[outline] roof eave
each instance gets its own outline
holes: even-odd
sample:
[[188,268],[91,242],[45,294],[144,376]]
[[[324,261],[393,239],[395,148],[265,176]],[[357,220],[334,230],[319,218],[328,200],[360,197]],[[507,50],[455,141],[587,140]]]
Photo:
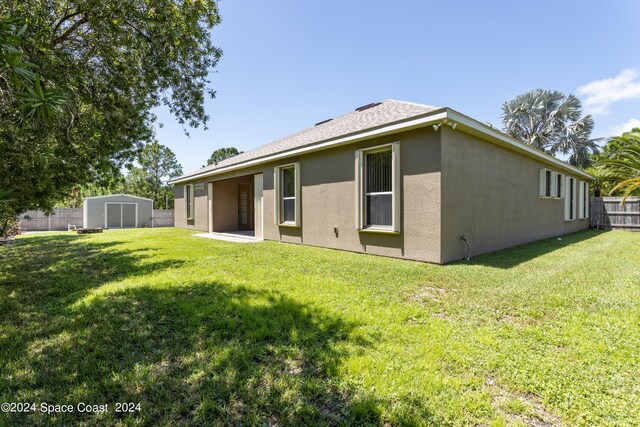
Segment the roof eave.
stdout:
[[420,115],[374,128],[368,129],[351,134],[323,140],[313,144],[249,160],[228,166],[180,177],[174,180],[169,181],[170,185],[209,177],[251,166],[255,166],[271,161],[345,145],[372,138],[431,125],[446,120],[455,122],[461,131],[482,136],[490,141],[500,146],[528,157],[573,173],[586,179],[593,180],[595,178],[576,167],[521,142],[496,129],[491,127],[448,107],[443,107]]
[[217,175],[250,166],[254,166],[271,161],[293,156],[295,155],[304,154],[349,144],[368,139],[395,133],[399,131],[405,131],[434,124],[446,118],[447,108],[440,108],[430,112],[377,127],[367,129],[350,134],[319,141],[312,144],[249,160],[228,166],[181,177],[174,180],[169,181],[169,184],[173,184],[195,180]]

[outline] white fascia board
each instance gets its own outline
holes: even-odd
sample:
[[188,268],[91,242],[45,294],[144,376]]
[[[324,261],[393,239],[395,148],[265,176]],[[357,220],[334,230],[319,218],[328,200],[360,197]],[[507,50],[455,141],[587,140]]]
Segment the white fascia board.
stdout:
[[313,145],[297,148],[267,156],[258,158],[244,162],[200,173],[170,181],[170,185],[203,178],[272,161],[292,156],[309,153],[339,146],[350,144],[375,137],[379,137],[398,132],[426,126],[439,122],[447,117],[447,113],[443,108],[419,117],[377,128],[363,131],[350,135],[319,142]]
[[533,157],[547,164],[555,166],[589,180],[594,180],[594,177],[586,173],[578,168],[567,163],[537,149],[523,143],[491,127],[479,122],[452,109],[448,109],[447,114],[448,119],[452,120],[462,126],[461,130],[471,129],[490,138],[490,142],[495,142],[499,145],[512,151],[518,152],[529,157]]

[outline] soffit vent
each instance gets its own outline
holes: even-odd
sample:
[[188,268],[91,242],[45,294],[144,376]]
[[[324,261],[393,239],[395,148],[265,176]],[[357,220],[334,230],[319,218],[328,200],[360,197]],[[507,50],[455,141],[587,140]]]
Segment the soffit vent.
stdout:
[[381,104],[381,102],[376,102],[378,103],[372,103],[356,108],[355,111],[363,111],[372,108]]

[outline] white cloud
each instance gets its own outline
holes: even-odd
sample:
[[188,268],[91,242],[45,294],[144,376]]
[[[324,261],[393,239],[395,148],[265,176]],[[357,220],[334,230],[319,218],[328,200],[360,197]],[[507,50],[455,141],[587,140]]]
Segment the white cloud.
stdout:
[[633,128],[640,127],[640,119],[631,119],[626,122],[622,124],[612,127],[610,130],[611,135],[616,136],[618,136],[625,132],[627,132],[633,129]]
[[594,81],[582,86],[578,87],[576,92],[578,96],[584,97],[584,105],[586,110],[593,114],[607,114],[610,105],[620,100],[631,99],[640,97],[640,74],[639,69],[626,69],[619,73],[616,77]]

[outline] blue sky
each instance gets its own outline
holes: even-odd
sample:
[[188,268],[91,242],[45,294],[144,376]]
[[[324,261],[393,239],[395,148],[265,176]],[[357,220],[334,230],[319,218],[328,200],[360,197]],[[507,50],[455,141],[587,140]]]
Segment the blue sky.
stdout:
[[371,102],[391,98],[454,108],[481,121],[500,126],[501,103],[534,88],[555,89],[580,96],[587,113],[593,113],[596,124],[594,136],[607,136],[632,125],[640,126],[640,24],[640,1],[448,1],[444,2],[414,1],[249,1],[220,0],[222,23],[212,31],[213,42],[225,52],[210,78],[218,97],[207,101],[206,109],[211,118],[208,130],[190,129],[188,138],[180,126],[165,109],[156,111],[163,128],[157,127],[157,140],[172,149],[186,172],[199,168],[216,148],[232,146],[245,151]]

